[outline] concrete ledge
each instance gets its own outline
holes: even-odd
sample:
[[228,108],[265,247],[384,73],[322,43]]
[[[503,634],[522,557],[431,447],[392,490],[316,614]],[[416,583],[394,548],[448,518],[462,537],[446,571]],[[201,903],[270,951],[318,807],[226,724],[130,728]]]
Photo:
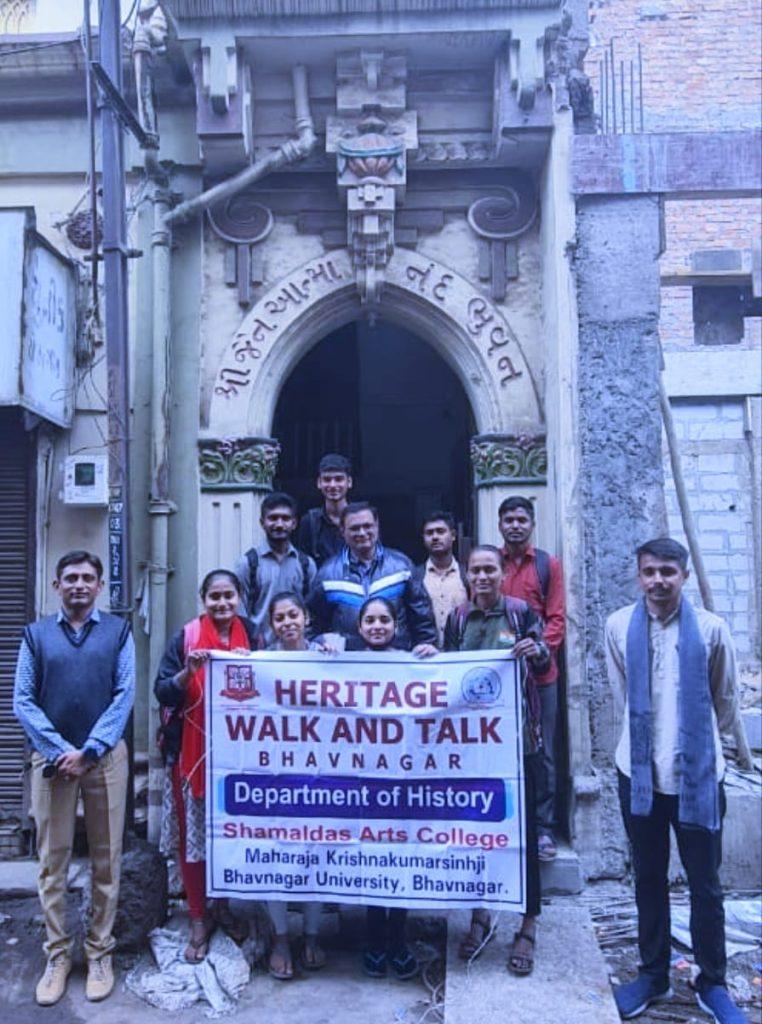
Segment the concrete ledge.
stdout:
[[541,862],[541,885],[543,894],[575,895],[582,891],[583,885],[582,873],[578,855],[566,844],[558,843],[558,855],[553,861]]
[[733,197],[757,197],[762,181],[762,150],[759,131],[621,134],[617,135],[575,135],[572,162],[573,192],[578,196],[636,194],[661,194],[684,198]]
[[723,346],[721,351],[664,351],[665,366],[664,375],[666,389],[670,398],[687,398],[756,396],[762,394],[762,372],[760,368],[760,349],[733,349]]
[[457,957],[457,947],[471,916],[466,912],[451,912],[448,919],[447,983],[445,1005],[445,1024],[546,1024],[618,1024],[619,1020],[611,992],[607,967],[595,937],[589,913],[570,900],[559,900],[543,908],[538,927],[535,969],[528,977],[517,977],[506,971],[507,949],[521,918],[513,914],[501,914],[496,937],[470,967]]

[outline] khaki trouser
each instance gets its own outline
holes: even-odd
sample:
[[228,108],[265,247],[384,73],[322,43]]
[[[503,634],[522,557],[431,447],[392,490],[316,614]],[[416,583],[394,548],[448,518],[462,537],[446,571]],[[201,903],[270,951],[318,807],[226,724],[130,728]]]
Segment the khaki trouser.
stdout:
[[32,815],[36,823],[38,852],[40,864],[38,887],[48,937],[44,947],[49,959],[65,952],[71,955],[72,937],[65,931],[67,879],[75,831],[77,799],[81,789],[89,852],[92,868],[92,913],[85,944],[85,954],[88,960],[98,959],[112,950],[115,944],[112,935],[118,900],[128,773],[127,745],[122,739],[114,749],[103,756],[93,769],[77,779],[43,778],[44,759],[36,752],[32,755]]

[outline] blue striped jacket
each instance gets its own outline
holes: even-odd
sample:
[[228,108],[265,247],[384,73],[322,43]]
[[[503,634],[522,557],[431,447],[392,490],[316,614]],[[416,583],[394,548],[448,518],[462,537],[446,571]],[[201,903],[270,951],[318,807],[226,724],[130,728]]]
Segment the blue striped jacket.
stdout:
[[401,552],[385,547],[379,543],[376,547],[375,557],[368,573],[361,573],[359,564],[350,554],[346,545],[341,553],[327,561],[319,571],[308,600],[311,622],[309,632],[312,637],[327,632],[337,632],[349,637],[357,637],[357,622],[360,608],[367,598],[374,596],[386,598],[394,605],[399,620],[394,646],[407,650],[420,643],[437,644],[438,638],[428,594],[420,583],[413,580],[413,563]]

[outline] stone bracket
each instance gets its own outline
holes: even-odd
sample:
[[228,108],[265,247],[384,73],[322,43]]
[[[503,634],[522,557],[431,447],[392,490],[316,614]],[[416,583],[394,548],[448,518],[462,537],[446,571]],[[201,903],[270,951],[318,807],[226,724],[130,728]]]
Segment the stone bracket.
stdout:
[[199,472],[202,491],[271,491],[281,449],[278,441],[271,438],[249,437],[219,439],[199,438]]
[[201,48],[201,83],[205,95],[209,100],[211,107],[215,114],[222,116],[228,112],[230,100],[238,90],[238,61],[237,50],[234,40],[230,39],[215,38]]
[[490,295],[495,302],[504,300],[507,290],[507,282],[519,278],[518,259],[518,247],[517,243],[509,241],[479,239],[479,254],[478,271],[480,280],[490,282]]
[[502,484],[526,484],[539,485],[547,483],[547,455],[546,438],[544,434],[484,434],[475,436],[471,441],[470,454],[472,463],[474,484],[477,488]]
[[545,36],[535,39],[512,34],[511,38],[502,48],[495,60],[492,139],[493,143],[493,156],[498,159],[502,158],[504,148],[514,142],[516,134],[526,130],[542,128],[551,129],[553,121],[552,98],[545,77]]
[[196,128],[207,173],[222,174],[249,162],[252,155],[252,92],[250,68],[239,56],[233,37],[226,35],[213,37],[202,44],[200,53],[193,62],[193,73],[196,89]]
[[225,282],[228,286],[237,287],[239,306],[248,309],[254,301],[253,293],[255,288],[260,288],[264,281],[264,258],[260,247],[245,243],[238,243],[230,246],[226,250],[224,260]]

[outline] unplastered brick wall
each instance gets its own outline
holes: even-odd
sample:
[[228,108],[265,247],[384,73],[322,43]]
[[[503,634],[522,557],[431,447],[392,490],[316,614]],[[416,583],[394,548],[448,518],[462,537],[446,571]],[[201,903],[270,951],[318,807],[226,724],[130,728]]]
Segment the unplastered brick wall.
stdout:
[[591,0],[589,6],[590,42],[584,68],[598,91],[599,63],[603,58],[603,50],[613,37],[617,78],[619,83],[619,60],[637,59],[637,43],[642,49],[644,126],[646,131],[713,131],[752,128],[760,123],[760,52],[762,45],[762,4],[755,0]]
[[[600,62],[613,39],[618,97],[620,88],[619,61],[625,61],[625,104],[629,131],[629,61],[634,61],[637,81],[638,44],[643,57],[643,127],[646,132],[724,131],[758,128],[761,120],[762,60],[762,4],[756,0],[590,0],[589,9],[591,43],[584,66],[593,83],[600,113]],[[661,261],[662,274],[689,267],[691,252],[701,249],[758,248],[762,234],[762,204],[758,199],[674,201],[666,202],[666,249]],[[694,342],[692,288],[664,288],[659,330],[665,349],[690,347]],[[762,343],[762,325],[759,318],[745,319],[742,346],[757,347]],[[637,111],[634,124],[641,127]]]
[[[744,402],[739,400],[672,402],[673,413],[688,497],[699,537],[699,542],[715,604],[715,609],[730,625],[741,664],[753,667],[759,660],[758,610],[753,564],[751,454],[745,433],[746,419]],[[665,442],[664,450],[667,506],[670,534],[687,546]],[[690,596],[699,604],[698,589],[694,574],[687,585]]]
[[[665,250],[660,262],[662,276],[690,269],[692,252],[707,249],[751,249],[759,246],[762,235],[762,202],[758,198],[733,200],[669,201],[665,202]],[[664,349],[686,348],[694,345],[692,287],[664,287],[661,294],[660,334]],[[762,343],[762,319],[755,317],[744,319],[743,347],[759,347]]]

